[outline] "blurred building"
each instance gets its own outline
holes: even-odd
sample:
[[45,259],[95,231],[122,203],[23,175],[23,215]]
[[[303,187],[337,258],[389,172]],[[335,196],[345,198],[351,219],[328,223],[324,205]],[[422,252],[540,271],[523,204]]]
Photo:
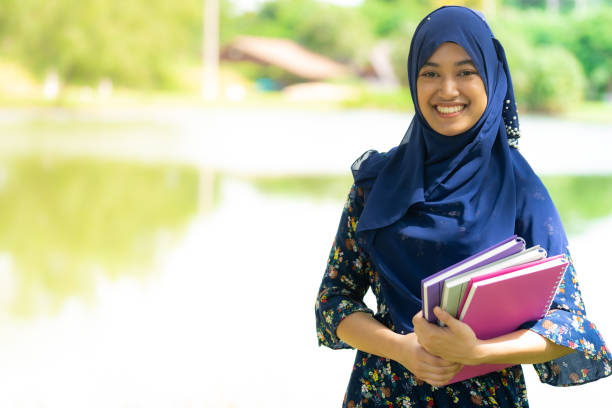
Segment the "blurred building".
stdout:
[[299,78],[309,81],[321,81],[339,78],[353,74],[351,69],[344,65],[322,55],[313,52],[288,39],[240,36],[221,50],[221,59],[231,61],[246,61],[267,66],[276,66]]

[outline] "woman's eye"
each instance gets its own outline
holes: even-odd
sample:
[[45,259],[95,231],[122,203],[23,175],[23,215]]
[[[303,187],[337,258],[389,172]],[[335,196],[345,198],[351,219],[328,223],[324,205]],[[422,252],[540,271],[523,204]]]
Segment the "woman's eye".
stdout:
[[428,78],[432,78],[436,76],[436,73],[431,71],[426,71],[421,74],[421,76]]
[[476,71],[464,70],[465,71],[461,71],[460,76],[467,76],[474,75],[478,75],[478,73]]

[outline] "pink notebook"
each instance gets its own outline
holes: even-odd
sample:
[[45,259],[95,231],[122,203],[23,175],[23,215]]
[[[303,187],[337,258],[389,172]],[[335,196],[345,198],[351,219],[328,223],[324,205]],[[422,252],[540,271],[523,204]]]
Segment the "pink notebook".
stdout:
[[463,297],[460,304],[457,314],[458,318],[461,318],[461,313],[470,292],[472,286],[474,282],[476,282],[491,278],[525,268],[543,263],[544,262],[548,262],[552,259],[555,259],[564,255],[559,255],[554,257],[540,259],[523,264],[495,271],[484,275],[478,276],[471,278],[467,286]]
[[[569,262],[562,254],[544,260],[506,269],[504,274],[491,277],[473,282],[465,302],[460,319],[471,327],[478,338],[483,340],[493,338],[512,332],[524,323],[542,318],[548,310],[561,280]],[[508,367],[513,364],[486,364],[475,366],[465,366],[449,383],[453,383]]]

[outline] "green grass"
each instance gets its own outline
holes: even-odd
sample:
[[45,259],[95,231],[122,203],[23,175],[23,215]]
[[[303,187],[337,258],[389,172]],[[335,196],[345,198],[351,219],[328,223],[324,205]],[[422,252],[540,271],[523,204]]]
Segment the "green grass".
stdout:
[[[265,92],[249,92],[242,101],[231,101],[220,97],[216,102],[205,102],[199,93],[187,92],[138,91],[134,90],[117,90],[112,98],[102,101],[97,100],[83,101],[71,93],[63,96],[59,100],[51,101],[41,98],[14,98],[4,95],[0,95],[0,107],[9,108],[49,108],[60,107],[68,109],[103,109],[108,108],[115,109],[119,107],[138,109],[148,107],[194,107],[211,108],[284,109],[324,110],[345,109],[377,109],[395,111],[414,112],[410,91],[406,88],[388,91],[374,90],[356,82],[340,83],[338,84],[351,85],[359,91],[355,97],[342,101],[323,101],[311,100],[299,101],[289,100],[279,91]],[[572,106],[564,113],[555,114],[556,117],[577,121],[604,123],[612,123],[612,103],[599,101],[584,101],[576,106]],[[519,107],[522,113],[542,114],[540,112],[529,112]]]
[[585,224],[612,214],[612,175],[604,175],[574,176],[560,175],[558,176],[547,176],[542,178],[556,206],[567,229],[571,232],[578,232],[584,229]]
[[286,196],[318,200],[343,200],[345,199],[352,184],[352,177],[349,175],[342,176],[328,175],[316,175],[314,176],[267,176],[249,177],[245,179],[252,183],[257,189],[263,193],[280,196]]
[[[571,233],[581,232],[587,224],[612,214],[612,175],[592,175],[588,176],[561,175],[557,176],[547,176],[542,179],[558,209],[566,228]],[[351,175],[318,175],[312,176],[254,177],[249,179],[262,193],[316,200],[330,199],[339,201],[344,200],[352,183]]]
[[566,118],[575,121],[605,123],[612,123],[612,103],[587,101],[582,103],[578,106],[570,110],[562,116]]
[[366,88],[363,88],[356,98],[350,99],[343,102],[342,106],[346,108],[359,108],[380,109],[398,111],[406,111],[413,112],[414,110],[411,95],[408,89],[403,88],[392,91],[378,91],[370,90]]

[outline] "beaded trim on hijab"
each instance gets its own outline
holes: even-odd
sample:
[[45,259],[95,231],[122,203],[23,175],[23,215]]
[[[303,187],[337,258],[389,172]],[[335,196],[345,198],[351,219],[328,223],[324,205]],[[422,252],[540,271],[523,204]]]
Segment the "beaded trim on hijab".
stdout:
[[512,111],[509,106],[511,101],[509,99],[505,101],[505,106],[503,110],[503,118],[508,138],[508,142],[509,146],[513,148],[518,149],[518,144],[520,136],[520,132],[517,115],[510,116],[512,113],[517,111],[516,105]]
[[[508,142],[509,146],[513,148],[518,149],[518,145],[520,136],[520,131],[517,114],[517,108],[515,103],[514,109],[511,110],[509,106],[511,102],[509,99],[505,101],[505,106],[503,110],[503,118],[508,138]],[[486,19],[483,13],[477,10],[473,10],[486,24]],[[428,21],[432,18],[428,17]]]

